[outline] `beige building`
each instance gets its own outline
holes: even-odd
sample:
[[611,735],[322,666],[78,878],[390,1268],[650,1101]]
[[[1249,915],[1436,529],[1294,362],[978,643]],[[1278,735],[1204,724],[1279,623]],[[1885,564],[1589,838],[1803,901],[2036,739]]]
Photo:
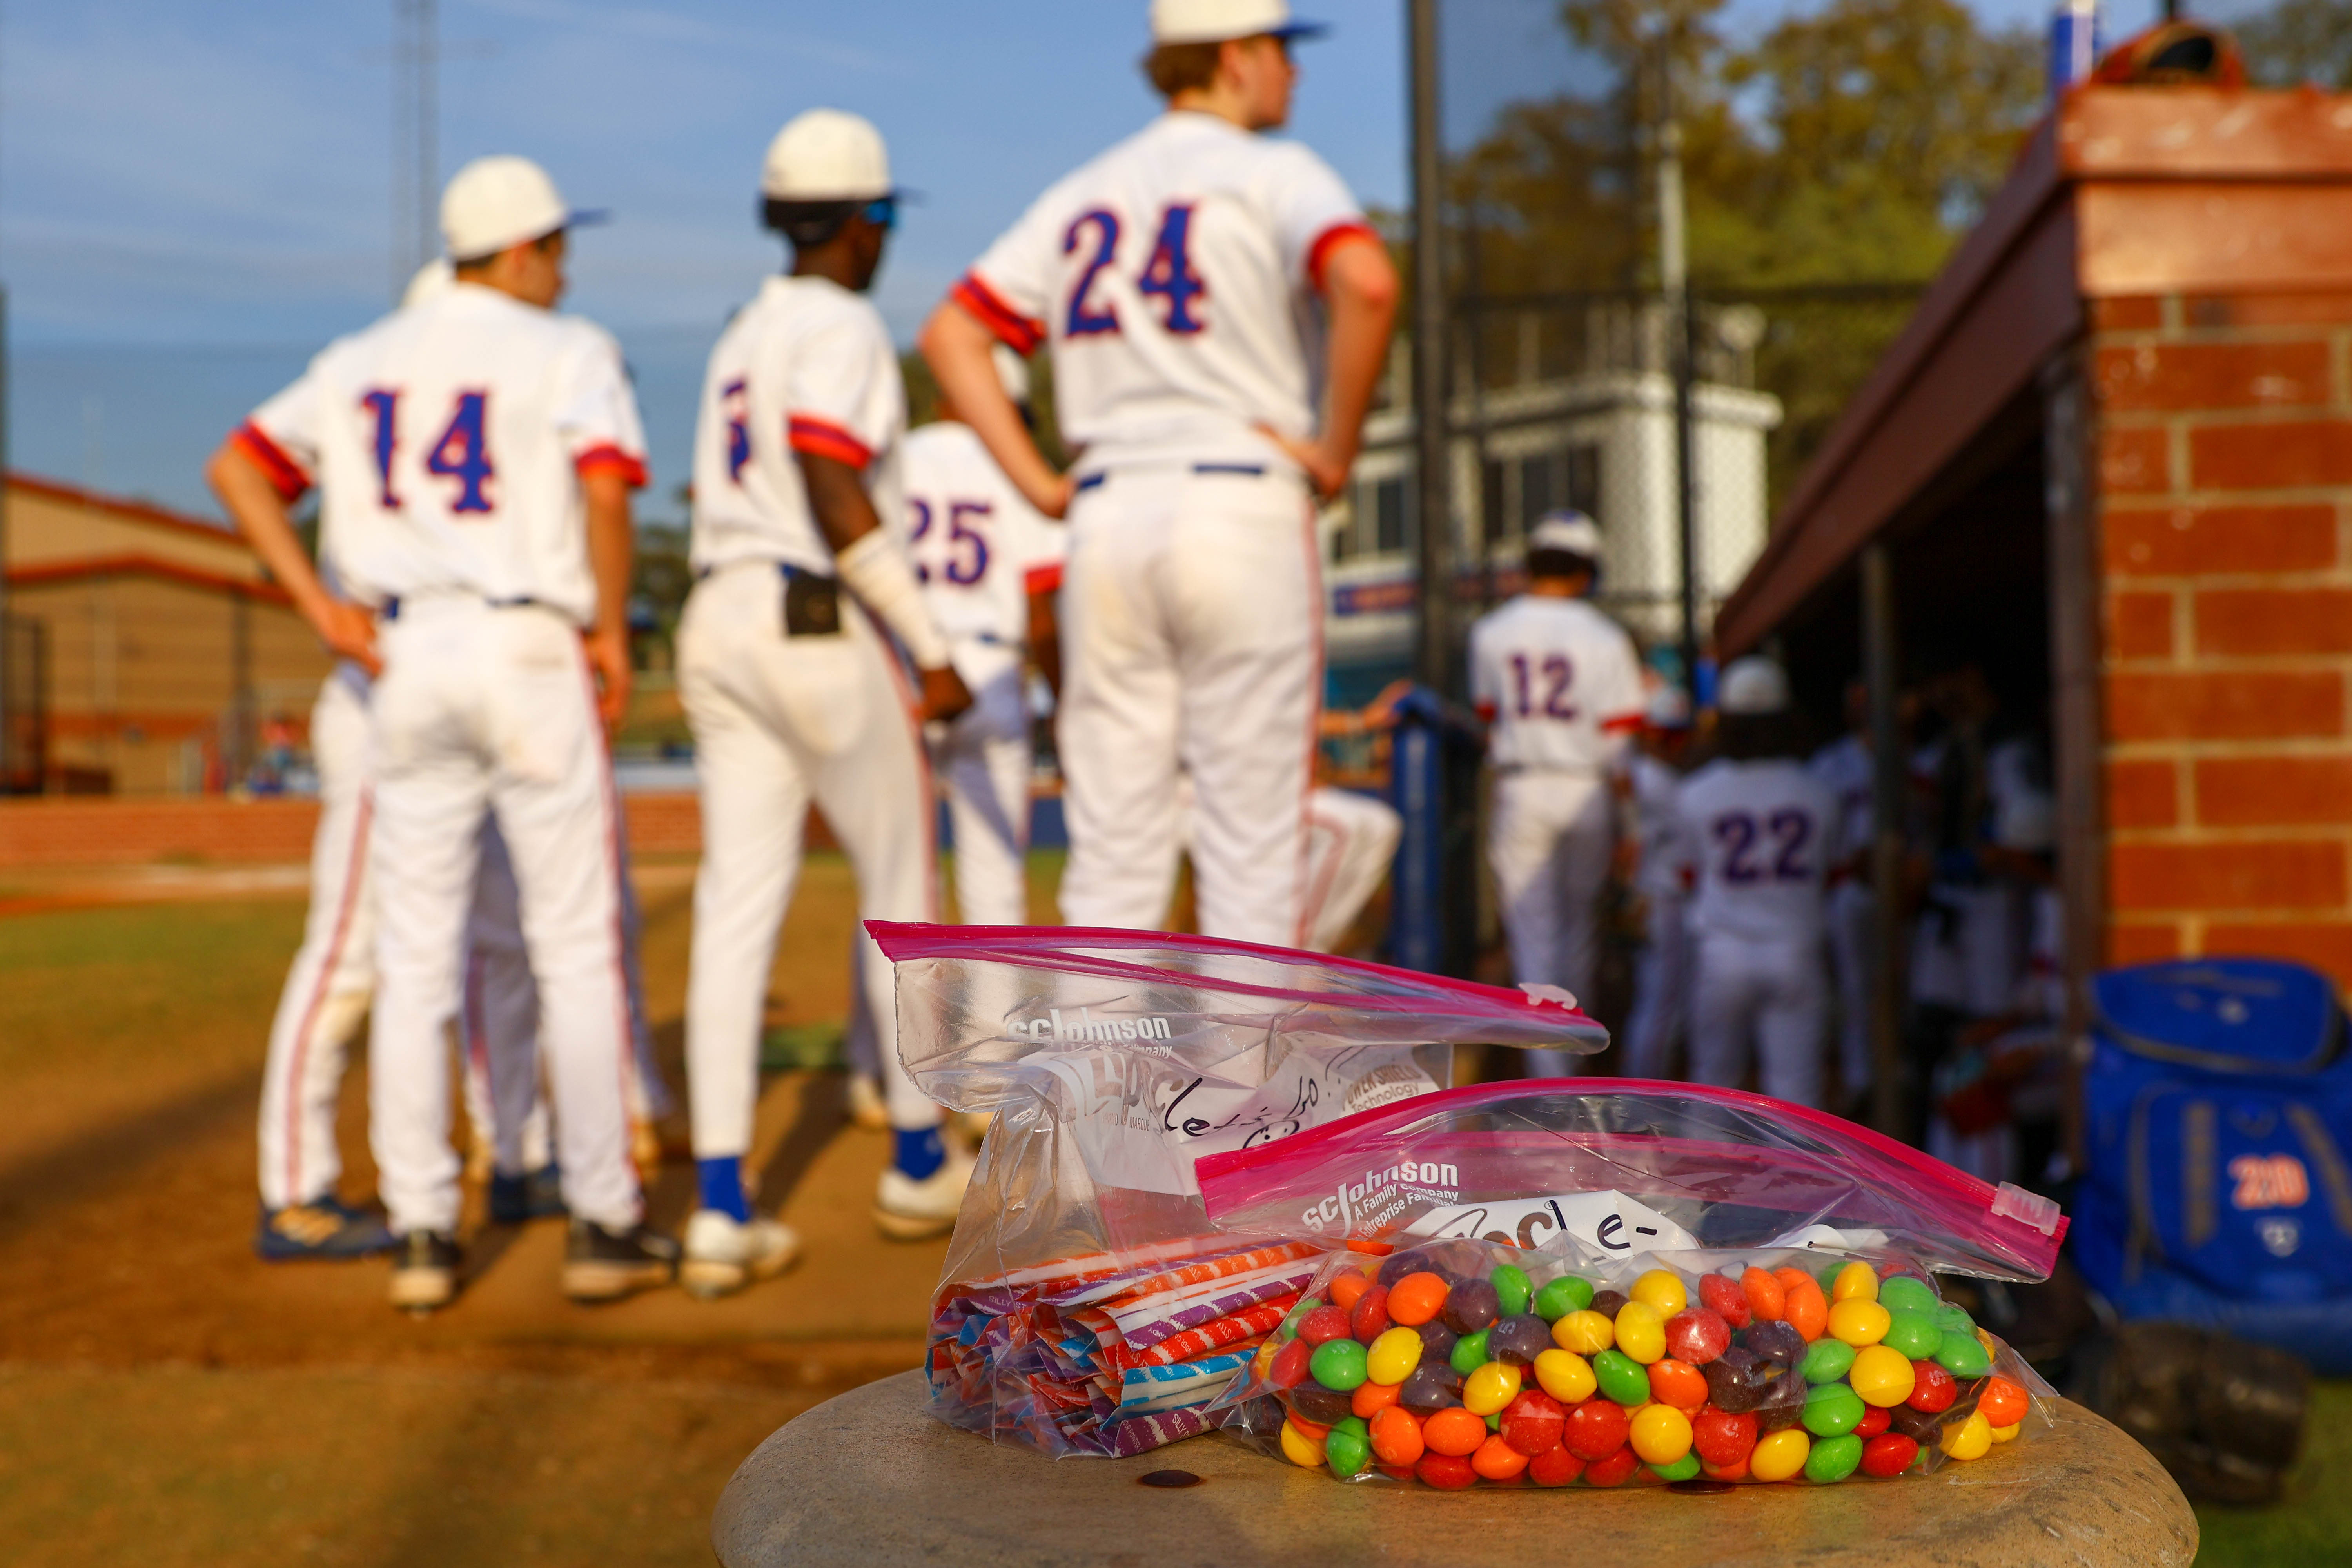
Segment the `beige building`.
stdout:
[[310,706],[331,660],[251,551],[230,531],[199,519],[13,472],[6,477],[5,573],[7,615],[19,626],[12,639],[12,728],[28,694],[38,719],[38,767],[45,790],[134,795],[194,794],[239,787],[256,776],[272,741],[304,740]]

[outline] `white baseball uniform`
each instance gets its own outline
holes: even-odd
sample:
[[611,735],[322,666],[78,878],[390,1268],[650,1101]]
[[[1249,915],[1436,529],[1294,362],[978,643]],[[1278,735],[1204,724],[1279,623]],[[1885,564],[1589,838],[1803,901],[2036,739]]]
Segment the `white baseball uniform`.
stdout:
[[[1311,952],[1334,952],[1391,870],[1402,826],[1401,816],[1384,801],[1349,790],[1319,785],[1309,794],[1307,832],[1307,875],[1303,913],[1307,934],[1300,946]],[[1192,782],[1187,776],[1179,781],[1180,837],[1187,854],[1192,854],[1199,820]]]
[[1061,429],[1081,449],[1061,622],[1065,682],[1057,730],[1072,847],[1060,894],[1065,919],[1082,925],[1147,928],[1165,919],[1179,846],[1177,774],[1189,772],[1199,795],[1194,855],[1201,930],[1216,936],[1294,946],[1305,938],[1306,821],[1321,690],[1322,595],[1313,510],[1302,474],[1261,428],[1306,438],[1316,429],[1322,337],[1317,299],[1331,246],[1370,232],[1344,183],[1303,145],[1252,134],[1210,114],[1174,110],[1053,185],[956,286],[955,299],[1021,353],[1050,341]]
[[1623,1077],[1663,1079],[1670,1067],[1674,1045],[1686,1031],[1690,956],[1676,814],[1682,774],[1661,758],[1642,752],[1632,757],[1627,765],[1640,858],[1634,885],[1646,908],[1645,940],[1634,965],[1633,1006],[1624,1031]]
[[[699,579],[685,608],[679,634],[679,689],[697,744],[705,850],[697,883],[687,1026],[689,1103],[698,1159],[740,1157],[751,1149],[762,1011],[779,930],[797,876],[805,819],[813,799],[853,862],[863,919],[937,919],[933,797],[912,694],[895,654],[854,600],[841,594],[837,631],[788,633],[785,603],[793,577],[833,579],[835,562],[806,494],[795,453],[809,450],[858,468],[883,520],[900,513],[905,401],[896,353],[879,313],[865,298],[822,278],[774,277],[728,326],[709,359],[697,437],[692,560]],[[911,1131],[937,1125],[939,1110],[915,1089],[898,1057],[891,968],[869,944],[864,971],[893,1125]]]
[[258,410],[239,435],[286,489],[321,484],[321,546],[353,598],[380,611],[384,673],[374,688],[374,822],[369,865],[377,897],[379,988],[372,1047],[372,1139],[394,1230],[455,1231],[460,1163],[448,1141],[450,1092],[441,1027],[459,1007],[461,952],[485,815],[495,814],[512,856],[552,1078],[564,1199],[573,1215],[615,1229],[637,1224],[642,1199],[628,1157],[629,1005],[621,952],[618,821],[593,677],[580,641],[596,604],[579,473],[605,466],[643,482],[643,431],[616,344],[593,325],[464,283],[328,347],[299,382]]
[[[1876,897],[1866,866],[1860,873],[1833,875],[1828,896],[1828,934],[1839,1006],[1839,1056],[1842,1087],[1850,1095],[1868,1086],[1874,1077],[1871,1012],[1876,984]],[[1838,841],[1847,858],[1867,849],[1874,835],[1874,775],[1872,756],[1862,735],[1851,733],[1816,753],[1809,766],[1836,797],[1839,816]]]
[[1691,1029],[1691,1078],[1697,1082],[1737,1088],[1746,1076],[1752,1042],[1760,1058],[1760,1080],[1765,1094],[1812,1107],[1821,1102],[1827,984],[1823,961],[1826,868],[1838,858],[1839,803],[1830,789],[1792,759],[1738,762],[1722,758],[1685,779],[1677,795],[1678,835],[1696,878],[1689,912],[1697,973]]
[[[1590,994],[1597,950],[1597,902],[1609,873],[1615,828],[1607,775],[1642,719],[1645,698],[1637,654],[1626,631],[1583,599],[1522,594],[1475,622],[1468,642],[1473,700],[1490,725],[1488,754],[1496,771],[1487,854],[1496,881],[1517,981],[1559,985],[1580,997]],[[1549,1076],[1572,1071],[1567,1053],[1541,1053],[1534,1068]]]
[[931,750],[933,765],[947,788],[960,917],[970,925],[1027,924],[1025,862],[1029,838],[1033,744],[1024,682],[1029,595],[1058,590],[1066,550],[1066,529],[1038,513],[1003,474],[974,432],[961,422],[943,421],[912,431],[905,440],[906,509],[902,536],[934,623],[950,643],[954,666],[974,698],[973,706],[951,723]]

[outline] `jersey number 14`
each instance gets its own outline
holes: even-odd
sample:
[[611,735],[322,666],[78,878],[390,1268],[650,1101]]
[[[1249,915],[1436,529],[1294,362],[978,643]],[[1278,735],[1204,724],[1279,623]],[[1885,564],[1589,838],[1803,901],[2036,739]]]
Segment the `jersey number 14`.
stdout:
[[[488,453],[486,435],[488,392],[467,391],[457,394],[449,422],[426,455],[425,469],[436,477],[457,480],[457,490],[449,509],[458,514],[487,514],[494,510],[486,485],[497,474]],[[373,389],[364,394],[359,402],[373,422],[373,452],[380,480],[379,504],[384,510],[399,510],[403,504],[394,483],[394,460],[397,450],[398,390]]]

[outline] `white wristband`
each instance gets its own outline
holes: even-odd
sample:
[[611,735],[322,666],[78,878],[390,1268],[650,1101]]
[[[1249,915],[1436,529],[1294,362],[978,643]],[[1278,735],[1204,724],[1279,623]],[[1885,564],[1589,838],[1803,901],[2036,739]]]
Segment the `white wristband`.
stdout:
[[839,576],[868,611],[883,622],[902,644],[919,669],[935,669],[950,665],[950,647],[936,627],[922,601],[921,593],[905,556],[878,528],[857,539],[835,556]]

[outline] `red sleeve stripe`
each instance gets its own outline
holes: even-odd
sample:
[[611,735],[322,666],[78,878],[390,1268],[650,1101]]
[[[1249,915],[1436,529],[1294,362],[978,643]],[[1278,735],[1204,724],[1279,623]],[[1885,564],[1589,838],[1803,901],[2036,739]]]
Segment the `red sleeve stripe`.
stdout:
[[1368,239],[1377,245],[1386,245],[1378,231],[1362,220],[1348,220],[1332,226],[1322,232],[1310,246],[1307,259],[1307,275],[1312,288],[1319,294],[1325,289],[1325,272],[1331,251],[1339,245],[1352,239]]
[[1064,564],[1058,562],[1029,568],[1024,574],[1024,592],[1029,595],[1055,592],[1061,587],[1064,576]]
[[258,426],[247,420],[232,434],[231,442],[263,471],[284,501],[291,503],[310,489],[311,481],[307,472]]
[[1604,720],[1601,727],[1604,732],[1612,734],[1634,731],[1642,728],[1644,722],[1644,716],[1640,710],[1629,713],[1622,714]]
[[968,272],[952,289],[950,297],[989,328],[997,337],[1024,356],[1033,353],[1048,334],[1045,324],[1016,310],[995,294],[975,272]]
[[793,450],[830,458],[862,470],[872,462],[873,451],[846,430],[832,423],[805,416],[791,416],[788,420],[788,443]]
[[618,471],[632,489],[642,489],[650,481],[647,468],[642,458],[633,455],[614,444],[603,444],[583,450],[574,458],[575,471],[583,476],[595,471]]

